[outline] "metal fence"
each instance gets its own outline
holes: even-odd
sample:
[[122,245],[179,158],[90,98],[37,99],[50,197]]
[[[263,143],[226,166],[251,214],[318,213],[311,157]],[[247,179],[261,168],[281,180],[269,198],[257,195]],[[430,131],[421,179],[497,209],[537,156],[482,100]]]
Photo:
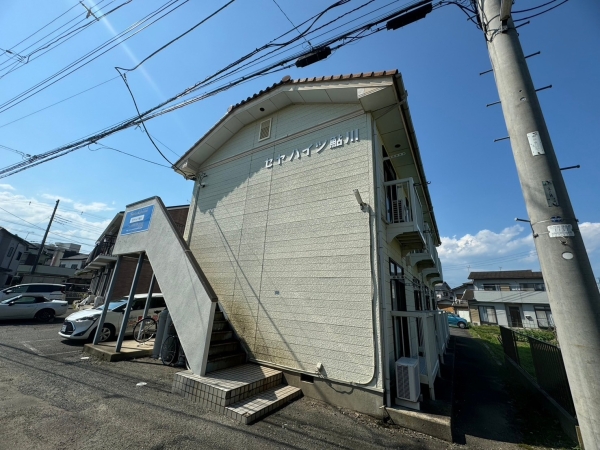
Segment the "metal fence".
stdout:
[[503,349],[506,356],[508,357],[526,371],[519,354],[519,341],[523,343],[521,347],[522,352],[530,352],[535,372],[535,377],[539,386],[551,397],[570,414],[575,418],[575,410],[568,381],[560,348],[556,346],[515,331],[511,329],[501,326],[500,329]]

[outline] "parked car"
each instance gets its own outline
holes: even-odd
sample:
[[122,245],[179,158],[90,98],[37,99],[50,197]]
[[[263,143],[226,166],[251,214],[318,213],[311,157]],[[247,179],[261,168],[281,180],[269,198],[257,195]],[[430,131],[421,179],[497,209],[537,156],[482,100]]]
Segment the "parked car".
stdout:
[[464,329],[468,327],[468,321],[455,314],[449,313],[448,314],[448,322],[449,326],[455,326]]
[[51,300],[65,300],[65,286],[61,284],[32,283],[30,284],[24,284],[12,286],[4,289],[0,292],[0,301],[4,300],[23,294],[42,295]]
[[[69,315],[65,320],[61,329],[58,334],[62,337],[75,340],[83,340],[92,339],[96,333],[97,324],[102,312],[103,306],[76,312]],[[110,301],[99,341],[103,342],[113,338],[120,332],[123,317],[128,299],[125,297],[118,300]],[[143,313],[148,293],[135,295],[125,333],[126,336],[133,334],[133,328],[138,321],[143,318]],[[167,307],[162,294],[153,294],[150,301],[149,313],[156,321],[160,312]]]
[[4,300],[0,302],[0,319],[31,319],[35,318],[41,322],[52,322],[57,315],[62,315],[66,313],[68,308],[68,302],[61,300],[53,300],[38,294],[19,295]]

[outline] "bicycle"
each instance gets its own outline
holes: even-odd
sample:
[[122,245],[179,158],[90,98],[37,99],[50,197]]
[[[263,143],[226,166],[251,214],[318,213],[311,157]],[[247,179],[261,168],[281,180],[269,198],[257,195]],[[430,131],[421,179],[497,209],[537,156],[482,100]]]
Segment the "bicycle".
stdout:
[[190,370],[189,364],[177,335],[171,334],[166,338],[161,347],[160,357],[164,365],[171,366],[185,367]]
[[[158,322],[153,317],[147,316],[136,323],[133,329],[133,336],[136,341],[141,343],[146,342],[156,336]],[[158,315],[161,312],[160,309],[153,312]]]

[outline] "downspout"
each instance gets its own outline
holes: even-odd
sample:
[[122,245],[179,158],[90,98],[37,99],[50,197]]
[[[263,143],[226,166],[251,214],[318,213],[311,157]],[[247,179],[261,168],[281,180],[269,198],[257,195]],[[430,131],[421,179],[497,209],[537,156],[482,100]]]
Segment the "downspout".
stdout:
[[379,300],[380,305],[379,314],[380,329],[383,336],[383,347],[381,360],[383,367],[385,398],[385,406],[392,406],[391,395],[389,361],[388,362],[390,345],[388,339],[388,333],[387,320],[389,316],[389,312],[386,307],[384,281],[384,260],[382,248],[383,225],[379,211],[380,201],[382,197],[382,180],[379,179],[378,162],[378,148],[381,144],[377,136],[375,123],[371,114],[371,119],[373,155],[373,173],[375,186],[374,205],[372,209],[374,213],[376,222],[376,244],[375,248],[378,255],[378,270]]

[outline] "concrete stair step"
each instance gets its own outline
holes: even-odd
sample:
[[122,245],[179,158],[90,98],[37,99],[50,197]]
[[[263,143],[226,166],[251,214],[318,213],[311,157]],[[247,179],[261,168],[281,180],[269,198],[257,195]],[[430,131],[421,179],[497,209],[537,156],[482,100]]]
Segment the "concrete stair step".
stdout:
[[213,323],[212,331],[220,331],[227,330],[229,329],[229,325],[227,321],[224,320],[220,321],[216,321],[216,319]]
[[220,411],[219,407],[224,407],[241,401],[273,387],[280,385],[283,379],[283,375],[281,371],[253,364],[243,364],[232,368],[216,371],[202,377],[189,371],[178,372],[175,376],[173,383],[172,391],[212,409]]
[[215,311],[215,315],[213,321],[225,321],[225,317],[222,311]]
[[217,355],[225,353],[236,352],[239,348],[239,343],[237,340],[229,339],[230,340],[219,341],[213,342],[212,339],[209,349],[209,354],[208,352],[209,358],[213,355]]
[[242,364],[246,363],[246,356],[245,352],[238,351],[229,353],[214,355],[209,355],[207,363],[206,373],[213,372],[219,370],[228,368]]
[[249,424],[277,409],[298,398],[302,395],[302,391],[298,388],[291,386],[286,386],[280,385],[267,390],[241,401],[230,405],[224,408],[225,415],[244,424]]
[[233,332],[231,330],[219,331],[215,331],[213,327],[213,330],[211,334],[211,343],[222,341],[232,340],[233,336]]

